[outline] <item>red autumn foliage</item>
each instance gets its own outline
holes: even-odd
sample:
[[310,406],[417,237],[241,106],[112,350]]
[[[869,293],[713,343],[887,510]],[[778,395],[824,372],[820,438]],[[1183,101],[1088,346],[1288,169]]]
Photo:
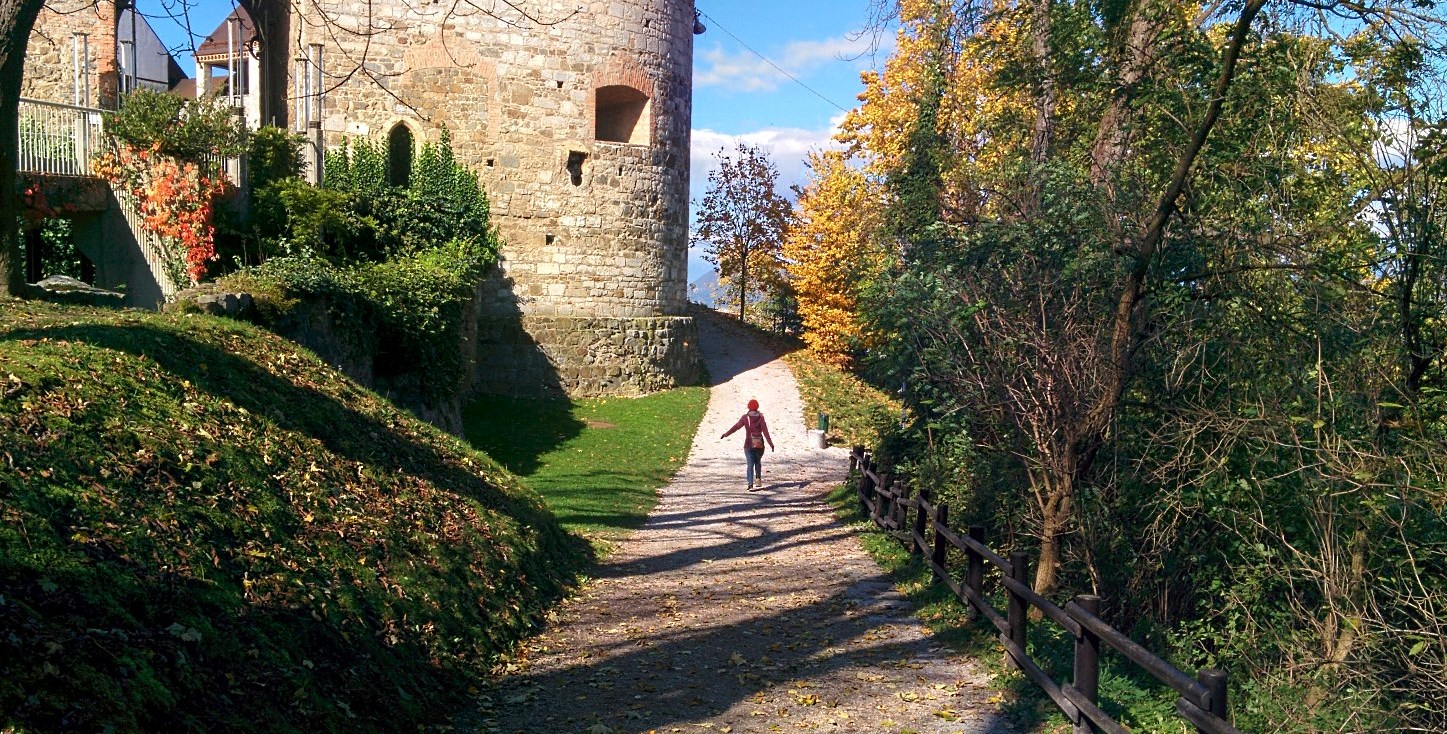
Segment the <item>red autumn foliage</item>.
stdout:
[[101,154],[92,163],[96,173],[133,194],[144,229],[161,238],[171,251],[170,256],[184,258],[186,275],[196,283],[205,275],[207,263],[215,259],[213,215],[215,199],[226,191],[229,184],[223,176],[207,176],[195,162],[184,162],[160,153],[157,144],[146,149],[123,145],[115,151]]

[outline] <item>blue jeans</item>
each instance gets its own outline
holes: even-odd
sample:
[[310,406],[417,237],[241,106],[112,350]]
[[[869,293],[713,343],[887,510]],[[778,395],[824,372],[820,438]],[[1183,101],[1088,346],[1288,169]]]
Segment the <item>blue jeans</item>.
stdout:
[[761,460],[764,452],[763,448],[745,448],[746,466],[746,471],[747,481],[749,485],[754,485],[756,481],[762,485],[762,475]]

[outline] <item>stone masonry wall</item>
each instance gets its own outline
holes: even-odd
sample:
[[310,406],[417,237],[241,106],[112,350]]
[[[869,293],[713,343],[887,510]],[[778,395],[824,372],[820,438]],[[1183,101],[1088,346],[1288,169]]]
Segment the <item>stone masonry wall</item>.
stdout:
[[114,109],[119,79],[116,53],[116,4],[108,0],[50,0],[40,12],[28,42],[21,92],[23,98],[67,104],[75,103],[75,68],[74,33],[88,33],[91,106]]
[[479,349],[474,392],[523,396],[567,393],[576,396],[624,395],[634,396],[685,385],[698,384],[702,376],[697,354],[698,328],[692,317],[608,318],[525,316],[518,320],[498,319],[480,322],[477,336]]
[[[305,56],[310,43],[322,44],[326,87],[321,124],[325,145],[335,146],[351,135],[384,143],[400,124],[419,142],[436,140],[446,124],[459,160],[476,168],[488,192],[503,243],[499,274],[485,284],[482,318],[551,330],[546,334],[526,329],[531,341],[555,345],[574,344],[546,324],[628,323],[630,319],[682,316],[685,312],[689,161],[694,4],[692,0],[545,0],[525,4],[538,23],[497,6],[504,20],[479,12],[449,14],[450,4],[407,3],[400,0],[319,0],[302,6],[301,13],[324,13],[351,34],[297,22],[292,56]],[[627,143],[597,139],[598,89],[626,86],[648,97],[641,129]],[[609,381],[581,375],[598,364],[572,364],[571,347],[555,351],[558,369],[592,385]],[[620,370],[632,358],[616,356]]]

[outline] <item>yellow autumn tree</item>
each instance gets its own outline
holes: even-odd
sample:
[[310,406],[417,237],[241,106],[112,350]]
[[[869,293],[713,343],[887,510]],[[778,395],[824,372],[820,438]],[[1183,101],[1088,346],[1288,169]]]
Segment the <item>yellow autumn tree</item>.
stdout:
[[896,51],[887,60],[883,72],[868,71],[861,75],[864,91],[859,95],[860,105],[846,115],[837,139],[847,145],[850,153],[860,159],[870,174],[883,175],[896,171],[908,154],[910,132],[918,118],[918,107],[929,82],[929,75],[944,59],[954,19],[952,4],[949,0],[904,0],[900,4]]
[[[881,72],[864,72],[860,104],[846,115],[837,138],[863,165],[865,172],[874,177],[896,176],[908,167],[918,135],[913,134],[921,119],[932,119],[945,156],[936,161],[941,179],[940,208],[944,221],[960,222],[980,219],[991,203],[981,182],[991,180],[1005,162],[1029,149],[1029,126],[1018,123],[1034,113],[1030,86],[998,83],[1001,67],[1025,64],[1030,24],[1029,8],[1015,2],[980,2],[965,8],[952,0],[899,0],[896,49]],[[922,105],[937,105],[931,115],[921,117]]]
[[810,181],[799,193],[795,209],[795,223],[784,245],[784,256],[797,299],[799,315],[804,329],[803,338],[810,352],[823,362],[846,368],[851,366],[862,330],[857,312],[860,291],[881,266],[887,254],[875,242],[883,217],[883,188],[850,162],[841,150],[809,154]]

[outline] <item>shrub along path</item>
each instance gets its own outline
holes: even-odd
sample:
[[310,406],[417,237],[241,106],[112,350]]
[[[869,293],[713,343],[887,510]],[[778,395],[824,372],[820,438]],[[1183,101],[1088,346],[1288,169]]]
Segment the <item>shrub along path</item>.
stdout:
[[[1008,729],[990,700],[986,677],[974,664],[936,645],[850,531],[835,520],[824,496],[846,475],[847,455],[843,449],[818,450],[807,447],[804,418],[793,378],[784,362],[745,334],[713,318],[702,324],[702,348],[714,381],[710,402],[685,468],[661,492],[661,501],[646,524],[624,541],[599,570],[600,576],[560,609],[548,630],[527,642],[506,677],[483,697],[483,706],[459,728],[484,732],[585,732],[590,733],[836,731],[879,732],[996,732]],[[749,398],[760,400],[778,450],[764,456],[765,489],[749,493],[745,488],[741,434],[718,438],[742,413]]]

